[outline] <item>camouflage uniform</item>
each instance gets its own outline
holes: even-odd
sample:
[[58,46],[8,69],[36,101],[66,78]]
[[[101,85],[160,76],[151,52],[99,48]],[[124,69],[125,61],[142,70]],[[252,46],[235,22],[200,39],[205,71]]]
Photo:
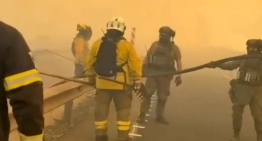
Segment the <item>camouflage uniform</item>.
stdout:
[[[144,74],[146,74],[150,76],[150,74],[157,74],[175,72],[175,60],[180,59],[181,59],[181,54],[179,48],[173,43],[175,42],[170,42],[170,38],[167,43],[160,42],[162,41],[157,41],[152,44],[145,59],[143,69]],[[151,96],[156,92],[158,97],[156,109],[156,114],[157,118],[156,120],[162,123],[168,123],[163,117],[164,110],[168,97],[170,94],[170,88],[171,80],[173,79],[173,75],[168,75],[164,76],[147,77],[145,84],[146,90],[147,90],[147,94],[141,104],[140,110],[140,114],[138,119],[137,122],[144,122],[145,120],[145,115],[146,113],[149,109],[151,100]]]
[[[234,133],[234,135],[231,141],[239,141],[239,136],[242,125],[242,116],[246,105],[249,105],[251,113],[254,119],[255,127],[255,129],[257,133],[257,141],[262,141],[262,116],[261,118],[262,112],[262,84],[260,80],[261,80],[262,72],[262,63],[260,59],[247,59],[243,60],[239,60],[228,62],[221,64],[220,64],[216,66],[224,70],[233,70],[239,68],[237,76],[237,78],[230,81],[231,88],[229,92],[230,97],[231,101],[233,104],[232,109],[233,111],[232,118]],[[255,47],[257,46],[253,44],[248,44],[248,42],[250,43],[250,40],[248,40],[247,45],[249,50],[250,45],[251,47]]]

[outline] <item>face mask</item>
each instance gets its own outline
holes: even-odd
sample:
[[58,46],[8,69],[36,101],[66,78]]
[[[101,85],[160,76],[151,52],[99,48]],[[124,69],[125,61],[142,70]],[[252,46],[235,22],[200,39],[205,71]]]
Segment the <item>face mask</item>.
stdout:
[[159,38],[159,41],[162,43],[166,43],[170,42],[170,39],[168,38]]
[[164,43],[169,43],[170,41],[170,39],[171,37],[167,35],[161,35],[160,33],[159,38],[159,42]]

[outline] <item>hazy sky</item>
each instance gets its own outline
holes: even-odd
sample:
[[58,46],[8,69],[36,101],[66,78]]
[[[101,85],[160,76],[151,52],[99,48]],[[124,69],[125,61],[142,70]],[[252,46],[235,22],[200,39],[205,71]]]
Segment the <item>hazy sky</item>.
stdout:
[[182,0],[163,0],[159,1],[139,0],[126,1],[120,0],[111,0],[106,2],[103,0],[29,0],[0,0],[0,20],[14,26],[21,31],[32,48],[70,48],[72,40],[76,33],[76,24],[80,22],[84,22],[91,25],[94,32],[91,42],[102,36],[101,27],[105,30],[105,26],[108,20],[115,16],[120,16],[124,18],[127,26],[127,30],[125,35],[127,39],[130,39],[130,31],[131,27],[137,27],[136,40],[137,50],[141,53],[145,53],[144,45],[150,46],[151,42],[158,39],[158,29],[162,26],[169,26],[176,30],[177,35],[175,40],[179,46],[185,50],[198,47],[210,48],[221,47],[244,51],[246,40],[250,38],[262,38],[262,0]]

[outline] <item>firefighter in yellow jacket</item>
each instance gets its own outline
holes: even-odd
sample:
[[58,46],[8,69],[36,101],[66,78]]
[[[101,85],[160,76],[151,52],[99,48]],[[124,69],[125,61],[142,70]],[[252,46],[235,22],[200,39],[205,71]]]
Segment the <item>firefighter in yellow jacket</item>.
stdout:
[[77,24],[77,30],[79,31],[75,38],[74,38],[71,49],[73,54],[75,58],[75,72],[74,70],[75,76],[77,76],[81,75],[84,71],[84,58],[87,54],[89,50],[88,46],[88,42],[90,39],[92,35],[92,31],[90,26],[83,24]]
[[13,114],[16,121],[18,125],[18,129],[20,136],[21,141],[43,141],[43,130],[44,126],[43,107],[43,86],[42,81],[35,66],[30,54],[30,50],[21,33],[14,28],[0,21],[0,38],[1,36],[0,45],[0,59],[1,63],[0,72],[1,78],[2,80],[0,86],[0,141],[8,141],[10,129],[10,126],[8,114],[8,109],[7,98],[10,99],[10,104],[12,107]]
[[[115,104],[117,114],[118,136],[118,141],[130,141],[131,139],[129,136],[130,122],[129,117],[131,105],[132,97],[132,90],[136,91],[140,89],[142,72],[141,62],[133,46],[130,42],[126,41],[123,37],[126,27],[124,22],[122,18],[116,18],[116,17],[107,22],[107,31],[105,35],[94,43],[87,57],[85,67],[87,71],[87,75],[90,82],[95,83],[97,90],[95,99],[97,103],[95,110],[96,141],[107,141],[107,121],[110,104],[111,100],[113,100]],[[135,86],[133,87],[127,86],[106,80],[105,80],[100,77],[105,77],[114,80],[126,83]]]

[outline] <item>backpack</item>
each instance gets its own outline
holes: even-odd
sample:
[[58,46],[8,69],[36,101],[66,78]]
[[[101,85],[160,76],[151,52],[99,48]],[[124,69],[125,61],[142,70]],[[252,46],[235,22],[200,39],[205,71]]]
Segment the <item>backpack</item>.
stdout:
[[123,39],[125,40],[126,39],[122,38],[120,40],[116,41],[109,39],[104,38],[101,40],[103,40],[98,51],[94,65],[94,69],[97,74],[98,75],[104,77],[110,77],[117,76],[115,75],[119,72],[124,72],[122,68],[128,62],[126,62],[119,66],[117,64],[117,46],[118,42]]

